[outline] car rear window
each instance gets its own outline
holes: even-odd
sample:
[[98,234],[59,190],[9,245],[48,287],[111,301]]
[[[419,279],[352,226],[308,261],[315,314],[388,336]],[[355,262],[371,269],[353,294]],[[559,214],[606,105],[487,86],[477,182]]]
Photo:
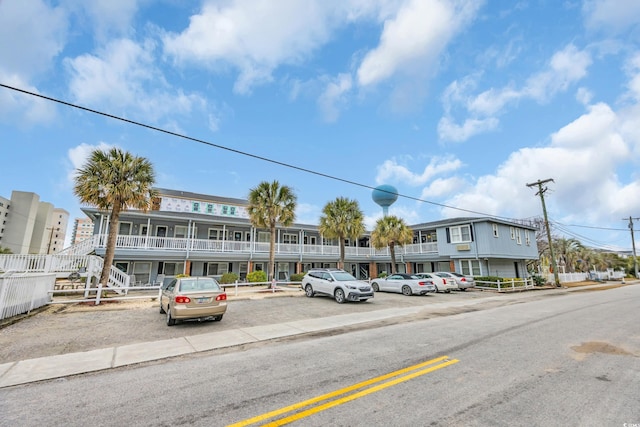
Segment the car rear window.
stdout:
[[187,291],[220,290],[220,286],[218,284],[214,279],[210,278],[202,278],[200,279],[192,279],[182,280],[180,287],[180,291]]

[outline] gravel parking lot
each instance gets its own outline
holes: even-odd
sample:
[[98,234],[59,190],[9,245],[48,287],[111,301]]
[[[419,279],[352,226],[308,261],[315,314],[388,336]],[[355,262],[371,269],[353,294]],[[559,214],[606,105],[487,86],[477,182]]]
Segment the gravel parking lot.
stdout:
[[[97,306],[79,304],[51,305],[19,321],[6,325],[0,329],[0,363],[129,344],[140,342],[153,341],[266,324],[272,324],[304,319],[391,308],[425,306],[424,317],[451,314],[461,311],[441,308],[434,310],[434,303],[458,300],[474,300],[498,295],[490,292],[472,291],[409,297],[398,294],[376,293],[375,297],[367,302],[338,304],[331,298],[325,297],[305,298],[303,291],[291,291],[284,293],[253,295],[251,299],[230,297],[227,313],[221,322],[184,322],[172,327],[166,326],[165,316],[159,313],[158,301],[146,300],[111,302]],[[499,305],[500,301],[492,301],[491,306]]]

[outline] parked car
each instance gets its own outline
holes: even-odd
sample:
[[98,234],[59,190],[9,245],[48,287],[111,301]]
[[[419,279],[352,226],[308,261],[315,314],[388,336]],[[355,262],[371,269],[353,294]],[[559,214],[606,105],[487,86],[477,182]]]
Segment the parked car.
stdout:
[[372,280],[371,286],[375,292],[381,291],[401,293],[406,296],[415,295],[423,295],[436,292],[436,288],[433,281],[430,279],[420,278],[413,275],[401,273],[395,273],[383,278],[377,278]]
[[165,313],[167,325],[172,327],[178,321],[191,319],[220,321],[226,312],[227,306],[227,296],[216,280],[211,277],[184,277],[182,278],[174,278],[169,283],[162,291],[160,301],[160,313]]
[[471,287],[475,287],[475,282],[473,276],[466,276],[459,273],[453,272],[436,272],[435,274],[443,278],[454,281],[458,289],[462,291],[466,291],[466,289]]
[[308,271],[303,278],[301,285],[304,290],[307,297],[313,297],[318,294],[332,296],[338,304],[347,301],[366,301],[374,296],[374,292],[372,288],[368,283],[358,280],[345,270],[328,268],[329,269],[313,269]]
[[436,288],[436,292],[450,293],[452,289],[454,290],[458,288],[454,280],[450,278],[440,276],[435,273],[416,273],[415,276],[426,279],[432,280]]

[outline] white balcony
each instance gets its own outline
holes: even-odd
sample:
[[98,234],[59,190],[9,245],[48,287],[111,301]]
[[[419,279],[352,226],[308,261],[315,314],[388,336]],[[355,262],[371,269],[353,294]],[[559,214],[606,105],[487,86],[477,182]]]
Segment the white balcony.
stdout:
[[[179,251],[205,253],[236,253],[241,254],[268,253],[271,245],[267,242],[256,242],[183,238],[145,236],[117,235],[116,248],[124,250],[159,251],[174,252]],[[296,255],[339,256],[339,246],[276,243],[274,250],[277,255]],[[389,248],[377,250],[369,247],[358,247],[346,246],[345,251],[345,256],[350,259],[359,258],[389,257]],[[434,254],[438,253],[437,243],[408,244],[402,247],[396,247],[396,255]],[[107,235],[94,235],[93,240],[93,248],[102,248],[106,246]]]

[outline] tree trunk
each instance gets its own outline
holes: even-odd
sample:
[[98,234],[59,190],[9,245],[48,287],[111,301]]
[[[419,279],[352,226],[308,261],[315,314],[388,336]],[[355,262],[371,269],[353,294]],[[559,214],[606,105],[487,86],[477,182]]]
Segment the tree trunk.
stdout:
[[343,269],[344,269],[345,250],[344,237],[340,236],[339,237],[339,245],[340,255],[338,268]]
[[268,279],[270,283],[268,288],[271,288],[273,283],[272,283],[276,276],[275,253],[276,235],[275,230],[276,232],[275,224],[272,224],[270,228],[270,243],[269,260],[268,273],[269,271]]
[[395,251],[395,247],[394,242],[391,242],[389,245],[390,250],[391,262],[391,274],[395,274],[396,272],[396,264]]
[[118,224],[121,207],[117,202],[113,207],[110,217],[109,229],[103,267],[99,283],[104,287],[106,287],[109,279],[110,272],[114,257],[118,230]]

